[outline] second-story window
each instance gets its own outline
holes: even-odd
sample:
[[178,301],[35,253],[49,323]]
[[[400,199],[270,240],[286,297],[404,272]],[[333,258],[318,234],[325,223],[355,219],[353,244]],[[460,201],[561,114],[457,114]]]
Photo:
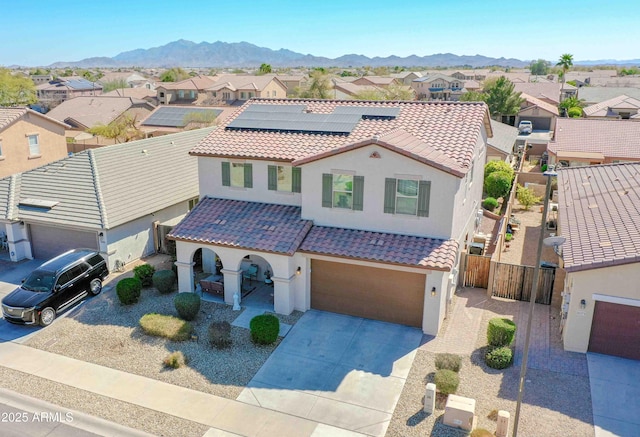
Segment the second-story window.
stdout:
[[341,173],[323,174],[322,205],[323,207],[343,209],[348,209],[362,211],[363,209],[364,177],[351,174]]
[[28,135],[28,142],[30,155],[40,155],[40,151],[39,136],[38,134],[34,134],[32,135]]
[[420,181],[415,180],[397,179],[396,190],[396,213],[398,214],[417,215],[418,193],[418,182]]
[[268,168],[268,189],[273,191],[290,192],[298,193],[301,192],[301,170],[299,167],[270,165]]
[[252,164],[244,163],[238,163],[222,162],[222,186],[253,188],[252,173]]
[[429,217],[430,192],[431,182],[416,179],[392,178],[386,178],[385,183],[384,206],[384,213],[393,214],[411,215],[422,217]]

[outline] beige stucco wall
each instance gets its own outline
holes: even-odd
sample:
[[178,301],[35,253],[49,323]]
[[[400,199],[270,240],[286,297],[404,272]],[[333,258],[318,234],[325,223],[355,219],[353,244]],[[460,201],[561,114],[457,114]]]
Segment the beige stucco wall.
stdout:
[[[62,125],[52,122],[43,117],[28,112],[19,120],[0,132],[0,139],[2,143],[2,155],[0,159],[0,179],[12,174],[29,170],[66,157],[67,153],[67,148],[65,136],[65,130]],[[30,156],[29,149],[28,135],[39,134],[40,155]]]
[[[636,263],[624,265],[567,273],[565,281],[565,292],[570,293],[570,300],[563,333],[564,348],[569,351],[580,352],[587,352],[595,303],[593,296],[595,294],[633,299],[640,302],[640,289],[638,285],[640,281],[640,265]],[[584,309],[580,309],[580,302],[583,298],[587,302]]]
[[285,98],[287,94],[287,88],[283,86],[279,83],[273,79],[262,91],[257,92],[255,95],[257,97],[281,98]]

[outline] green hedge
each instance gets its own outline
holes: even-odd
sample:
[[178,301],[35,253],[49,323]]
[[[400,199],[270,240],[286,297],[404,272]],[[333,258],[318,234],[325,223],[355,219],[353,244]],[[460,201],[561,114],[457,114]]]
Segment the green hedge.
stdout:
[[256,343],[265,345],[274,343],[277,339],[279,331],[279,319],[275,316],[271,314],[265,314],[254,317],[250,322],[250,328],[252,340]]
[[135,277],[139,279],[144,287],[148,287],[152,285],[152,277],[155,272],[155,267],[148,264],[142,264],[144,265],[135,266],[133,270]]
[[457,372],[460,370],[462,361],[461,357],[458,355],[447,353],[440,353],[435,355],[435,365],[437,370],[445,369]]
[[507,346],[511,345],[515,337],[516,329],[515,323],[511,320],[504,318],[494,318],[489,321],[487,332],[488,345],[496,347]]
[[135,277],[133,278],[126,278],[119,281],[116,286],[116,293],[119,299],[122,304],[127,305],[133,304],[138,302],[141,293],[142,285],[141,281]]
[[492,212],[496,209],[498,205],[498,201],[495,198],[491,197],[487,197],[483,202],[482,204],[483,208],[491,212]]
[[445,369],[441,369],[436,372],[434,379],[435,384],[437,390],[441,393],[446,395],[455,393],[459,385],[459,377],[457,373],[451,370]]
[[485,355],[485,363],[490,367],[496,369],[504,369],[508,367],[512,364],[513,358],[513,352],[511,348],[507,347],[493,347],[489,346]]
[[151,313],[150,314],[146,314],[140,319],[139,323],[143,331],[149,335],[162,337],[176,341],[184,341],[190,339],[192,334],[194,331],[193,326],[188,322],[173,316]]
[[164,294],[168,294],[173,292],[176,288],[176,274],[171,270],[161,270],[154,273],[152,277],[152,281],[153,285],[160,293]]
[[174,300],[174,304],[179,316],[183,319],[189,321],[193,320],[197,317],[201,304],[201,297],[194,293],[186,293],[179,293],[175,296]]

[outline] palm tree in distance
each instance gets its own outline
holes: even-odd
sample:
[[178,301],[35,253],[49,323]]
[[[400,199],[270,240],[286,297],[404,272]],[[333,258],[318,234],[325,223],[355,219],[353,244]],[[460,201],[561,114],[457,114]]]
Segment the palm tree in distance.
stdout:
[[569,69],[573,66],[573,55],[569,54],[563,54],[562,56],[561,54],[559,61],[556,65],[557,66],[561,67],[562,71],[562,82],[564,86],[564,84],[566,80],[566,74]]

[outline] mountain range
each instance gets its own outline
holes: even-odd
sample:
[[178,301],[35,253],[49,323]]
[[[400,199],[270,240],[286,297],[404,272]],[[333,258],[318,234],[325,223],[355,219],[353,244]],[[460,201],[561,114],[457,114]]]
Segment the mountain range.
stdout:
[[[50,65],[51,68],[77,67],[81,68],[100,67],[112,68],[125,67],[216,67],[220,68],[237,67],[256,67],[265,62],[274,67],[380,67],[384,66],[423,67],[456,67],[467,66],[471,68],[494,66],[520,68],[529,66],[530,62],[512,58],[495,58],[479,55],[470,56],[445,53],[423,56],[412,55],[407,57],[392,56],[371,58],[363,55],[347,54],[333,59],[294,52],[286,49],[273,50],[246,42],[228,43],[219,41],[212,43],[205,42],[197,43],[183,39],[161,46],[148,49],[139,49],[123,52],[113,57],[93,57],[71,62],[57,62]],[[608,60],[575,62],[576,65],[625,65],[640,64],[640,60],[625,61]]]

